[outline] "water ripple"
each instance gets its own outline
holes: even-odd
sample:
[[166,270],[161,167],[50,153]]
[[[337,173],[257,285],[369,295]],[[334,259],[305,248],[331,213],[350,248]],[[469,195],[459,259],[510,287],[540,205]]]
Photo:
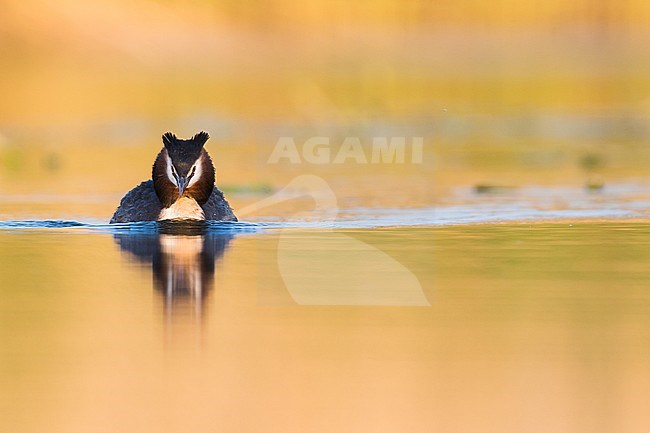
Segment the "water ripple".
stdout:
[[0,230],[56,230],[68,232],[94,232],[134,234],[193,232],[199,230],[203,233],[256,233],[286,229],[347,229],[387,227],[428,227],[466,224],[532,221],[598,219],[650,219],[650,189],[647,185],[624,184],[613,184],[596,194],[577,187],[528,187],[503,191],[497,194],[478,193],[473,189],[458,189],[437,206],[414,208],[388,208],[368,207],[314,210],[293,215],[277,215],[253,217],[246,222],[227,222],[211,221],[198,223],[178,222],[148,222],[109,224],[97,221],[53,220],[28,220],[0,221]]
[[67,232],[75,232],[79,233],[98,232],[117,234],[152,234],[168,232],[184,233],[199,230],[210,233],[246,233],[255,232],[263,228],[263,225],[247,222],[224,222],[220,221],[198,222],[169,222],[161,223],[152,221],[148,222],[120,223],[116,224],[90,223],[71,220],[14,220],[10,221],[0,221],[0,230],[10,231],[15,230],[21,231],[30,230],[63,230]]

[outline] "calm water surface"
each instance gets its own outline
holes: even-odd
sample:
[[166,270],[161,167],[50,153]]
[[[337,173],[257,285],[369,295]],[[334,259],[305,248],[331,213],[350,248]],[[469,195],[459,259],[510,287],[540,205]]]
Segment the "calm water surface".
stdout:
[[334,228],[275,224],[232,224],[190,229],[142,224],[116,227],[58,222],[3,224],[0,233],[0,419],[11,432],[204,432],[646,432],[650,422],[646,404],[650,401],[650,231],[647,224],[623,219],[610,221],[580,220],[550,223],[527,222],[462,225],[372,227],[373,223],[341,224]]
[[[251,2],[166,1],[74,2],[7,0],[0,16],[0,433],[650,433],[650,109],[649,2],[519,2],[493,8],[483,2],[367,1],[271,2],[261,9]],[[245,224],[179,227],[144,224],[110,227],[105,224],[125,192],[147,178],[164,130],[188,136],[204,129],[213,136],[206,146],[216,166],[218,183]],[[405,156],[372,161],[375,138],[422,139],[422,159],[407,145]],[[299,154],[273,162],[274,149],[291,137]],[[350,137],[360,144],[340,163]],[[309,138],[329,139],[309,151]]]

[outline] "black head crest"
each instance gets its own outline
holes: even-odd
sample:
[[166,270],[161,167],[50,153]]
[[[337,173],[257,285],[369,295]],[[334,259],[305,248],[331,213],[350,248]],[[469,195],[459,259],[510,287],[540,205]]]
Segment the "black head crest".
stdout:
[[198,159],[201,154],[204,145],[209,138],[209,134],[203,131],[188,139],[180,139],[170,132],[165,133],[162,137],[163,143],[171,159],[174,166],[181,175],[185,175],[194,162]]
[[180,145],[189,145],[203,147],[207,141],[210,137],[208,133],[203,130],[195,135],[191,138],[186,140],[177,138],[176,135],[171,132],[167,132],[162,136],[163,144],[168,150],[172,147]]

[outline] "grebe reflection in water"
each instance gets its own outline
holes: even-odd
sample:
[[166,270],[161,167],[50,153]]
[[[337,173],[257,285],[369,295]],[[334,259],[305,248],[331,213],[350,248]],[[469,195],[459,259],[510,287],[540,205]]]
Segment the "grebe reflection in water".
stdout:
[[176,319],[185,321],[189,317],[200,323],[204,314],[205,302],[214,284],[215,264],[223,255],[234,235],[232,232],[223,232],[208,229],[205,223],[187,221],[177,222],[158,223],[159,232],[135,233],[117,233],[113,237],[123,253],[132,261],[149,264],[152,270],[154,291],[161,295],[164,301],[165,320],[169,323]]

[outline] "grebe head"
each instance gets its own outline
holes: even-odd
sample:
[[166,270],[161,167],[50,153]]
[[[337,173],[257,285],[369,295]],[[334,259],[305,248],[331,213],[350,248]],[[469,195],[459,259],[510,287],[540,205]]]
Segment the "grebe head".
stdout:
[[213,191],[215,179],[215,170],[210,157],[204,147],[209,137],[208,133],[202,131],[189,139],[179,139],[169,131],[162,136],[164,146],[158,155],[153,165],[152,176],[156,193],[164,207],[169,207],[181,197],[191,197],[200,205],[206,203]]

